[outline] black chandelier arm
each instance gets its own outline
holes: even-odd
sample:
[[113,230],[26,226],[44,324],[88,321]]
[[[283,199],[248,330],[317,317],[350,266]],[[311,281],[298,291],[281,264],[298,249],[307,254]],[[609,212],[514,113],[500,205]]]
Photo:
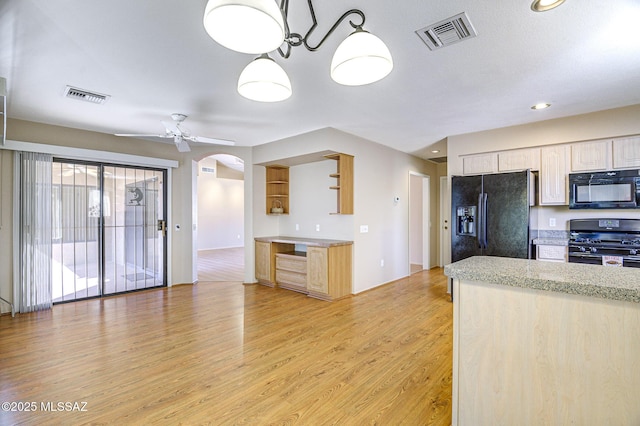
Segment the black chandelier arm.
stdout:
[[303,36],[298,33],[291,33],[289,28],[288,17],[289,0],[281,0],[279,7],[284,17],[285,29],[285,39],[286,47],[284,51],[282,46],[277,49],[278,53],[285,59],[289,59],[293,47],[304,45],[307,50],[312,51],[318,50],[326,40],[337,28],[345,19],[351,15],[358,15],[360,18],[360,23],[354,23],[353,20],[349,20],[349,24],[355,29],[361,28],[365,22],[365,15],[360,9],[352,9],[347,11],[337,20],[316,46],[312,46],[308,43],[308,39],[312,33],[316,28],[318,24],[313,5],[312,0],[308,0],[309,11],[313,22],[307,33]]
[[361,21],[358,25],[351,20],[350,19],[349,24],[355,29],[360,28],[364,25],[365,19],[365,15],[361,10],[357,9],[352,9],[344,13],[333,25],[325,35],[316,46],[310,46],[308,42],[308,38],[317,26],[317,22],[311,1],[312,0],[308,0],[310,11],[312,16],[313,24],[303,38],[302,41],[306,49],[310,51],[315,51],[322,46],[325,41],[347,17],[354,14],[360,16]]

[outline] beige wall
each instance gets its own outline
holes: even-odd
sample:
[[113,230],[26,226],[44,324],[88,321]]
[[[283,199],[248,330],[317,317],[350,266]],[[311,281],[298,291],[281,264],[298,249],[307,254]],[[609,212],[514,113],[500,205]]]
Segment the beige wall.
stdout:
[[[197,280],[195,257],[191,255],[197,245],[197,161],[210,155],[220,153],[234,155],[244,160],[246,164],[251,164],[251,147],[212,147],[206,146],[192,147],[192,153],[179,154],[171,142],[166,144],[136,139],[115,137],[111,135],[13,119],[9,119],[7,125],[7,140],[26,142],[132,155],[143,157],[177,161],[180,166],[170,171],[169,241],[171,254],[169,284],[191,283]],[[0,229],[0,295],[9,300],[13,298],[12,283],[13,246],[12,241],[13,219],[12,215],[13,193],[13,152],[0,149],[0,216],[2,221]],[[252,220],[247,211],[251,212],[252,204],[252,183],[250,178],[245,184],[245,229],[244,244],[252,246],[253,242],[251,234]],[[245,280],[253,282],[253,267],[245,273]],[[253,264],[253,250],[246,250],[250,260],[244,259],[247,264]],[[181,230],[175,231],[174,224],[180,224]],[[2,312],[7,312],[7,306],[1,306]],[[246,174],[251,178],[251,170]]]
[[[335,162],[329,160],[293,166],[290,171],[291,189],[290,214],[286,216],[266,216],[265,211],[265,180],[264,167],[257,165],[254,180],[254,232],[255,236],[288,235],[307,237],[345,239],[354,241],[354,292],[360,292],[407,275],[409,271],[409,212],[408,208],[409,192],[409,171],[431,175],[432,213],[432,224],[437,216],[437,168],[435,164],[352,135],[332,129],[322,129],[310,133],[255,147],[254,152],[254,164],[262,164],[328,150],[354,155],[354,215],[328,215],[335,210],[335,194],[330,193],[327,188],[330,182],[328,175],[335,167]],[[437,259],[437,240],[432,231],[431,254]],[[368,225],[369,233],[363,233],[359,231],[361,225]],[[401,197],[397,205],[393,203],[393,196]],[[314,231],[316,224],[320,225],[321,232]],[[296,232],[296,223],[300,229]]]
[[[439,166],[381,145],[331,129],[325,129],[285,140],[254,147],[194,147],[190,153],[179,154],[173,145],[118,137],[99,133],[10,119],[7,128],[7,139],[12,140],[126,154],[177,161],[179,166],[171,171],[171,200],[169,221],[171,258],[170,284],[195,282],[197,275],[194,254],[197,247],[197,162],[210,155],[220,153],[235,155],[245,161],[244,210],[245,282],[254,282],[254,235],[273,235],[291,232],[297,223],[313,237],[350,239],[355,241],[354,260],[354,291],[359,292],[408,275],[408,199],[409,171],[431,176],[431,223],[437,224],[438,178]],[[316,197],[305,188],[326,182],[328,172],[336,163],[326,160],[322,163],[295,166],[293,172],[299,197],[292,205],[293,214],[279,219],[265,215],[264,167],[257,165],[273,160],[327,150],[355,155],[355,215],[343,216],[327,215],[332,206],[323,211],[304,211]],[[0,230],[0,296],[12,299],[12,274],[13,248],[11,240],[12,224],[13,152],[0,150],[1,225]],[[437,260],[438,233],[432,230],[431,254]],[[362,224],[369,225],[369,232],[361,235],[358,228]],[[393,205],[393,196],[400,196],[401,202]],[[320,234],[314,231],[318,222],[322,227]],[[175,224],[180,224],[181,230],[175,231]],[[379,266],[383,258],[386,266]]]

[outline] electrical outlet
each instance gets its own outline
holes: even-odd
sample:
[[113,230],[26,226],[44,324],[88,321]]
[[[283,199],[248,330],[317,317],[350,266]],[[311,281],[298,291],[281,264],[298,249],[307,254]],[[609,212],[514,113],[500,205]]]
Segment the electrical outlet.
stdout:
[[300,227],[299,224],[295,224],[295,230],[298,231],[299,231]]
[[549,218],[549,226],[552,227],[556,227],[556,218]]
[[320,232],[320,225],[318,224],[316,224],[316,231],[319,232]]
[[381,267],[384,267],[384,259],[381,259],[380,264]]
[[360,233],[368,233],[368,225],[360,225]]

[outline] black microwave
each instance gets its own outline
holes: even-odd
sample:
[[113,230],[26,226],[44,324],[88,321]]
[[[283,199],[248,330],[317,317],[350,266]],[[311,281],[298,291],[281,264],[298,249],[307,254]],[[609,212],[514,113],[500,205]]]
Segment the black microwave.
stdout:
[[570,200],[569,209],[611,209],[640,208],[640,170],[618,170],[613,171],[586,173],[574,173],[569,175]]

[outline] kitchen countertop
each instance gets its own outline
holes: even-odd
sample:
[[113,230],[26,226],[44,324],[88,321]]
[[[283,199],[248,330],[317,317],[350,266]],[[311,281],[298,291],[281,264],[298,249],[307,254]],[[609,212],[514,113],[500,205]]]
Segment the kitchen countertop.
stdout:
[[451,278],[469,281],[476,281],[509,286],[582,295],[600,298],[640,303],[640,269],[627,267],[609,267],[597,265],[537,261],[533,260],[495,257],[489,256],[475,256],[445,266],[444,273]]
[[336,246],[349,245],[353,244],[353,241],[341,240],[325,239],[321,239],[300,237],[278,236],[272,236],[270,237],[254,237],[255,241],[258,241],[272,243],[280,243],[297,244],[309,246],[322,247],[331,247]]

